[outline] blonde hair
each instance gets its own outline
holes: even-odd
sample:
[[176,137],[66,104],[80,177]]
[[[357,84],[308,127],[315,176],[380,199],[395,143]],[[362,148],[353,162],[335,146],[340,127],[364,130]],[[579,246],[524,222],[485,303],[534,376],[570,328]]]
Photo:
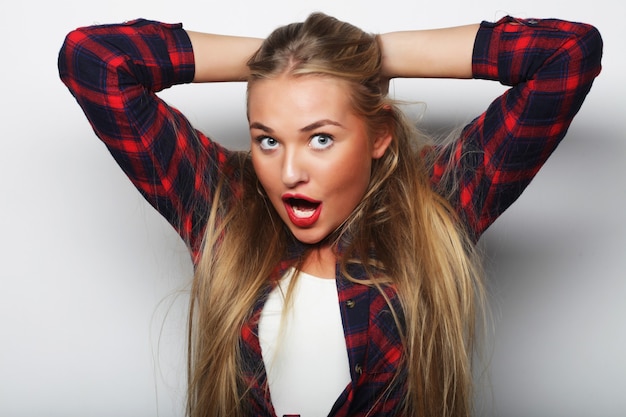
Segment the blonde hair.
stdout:
[[[398,108],[386,95],[380,79],[381,53],[376,37],[326,15],[315,13],[304,22],[281,27],[270,35],[249,62],[251,74],[249,83],[287,73],[292,76],[318,75],[336,77],[349,83],[354,111],[366,120],[371,134],[391,131],[393,139],[383,157],[373,161],[371,181],[363,199],[332,237],[346,244],[339,260],[343,274],[352,281],[377,288],[386,299],[402,338],[403,360],[393,383],[406,388],[406,396],[398,413],[404,415],[445,416],[469,416],[471,412],[472,384],[471,361],[476,310],[482,299],[479,269],[472,243],[450,203],[430,186],[428,161],[421,156],[423,149],[416,142],[417,133]],[[285,256],[290,235],[258,184],[248,154],[237,153],[229,164],[241,173],[235,186],[225,181],[220,182],[209,218],[202,255],[195,272],[190,309],[188,412],[192,416],[245,416],[248,387],[242,373],[241,332],[275,267]],[[350,262],[363,265],[368,275],[366,280],[357,280],[347,272]],[[389,287],[396,291],[402,311],[396,311],[387,295]]]

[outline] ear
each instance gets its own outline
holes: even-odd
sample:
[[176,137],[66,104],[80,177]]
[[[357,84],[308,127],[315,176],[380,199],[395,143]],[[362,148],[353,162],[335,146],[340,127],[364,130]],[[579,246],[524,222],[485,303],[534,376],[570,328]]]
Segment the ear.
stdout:
[[384,155],[392,140],[392,134],[388,131],[386,131],[382,134],[381,134],[375,138],[373,143],[371,155],[372,155],[372,159],[379,159]]

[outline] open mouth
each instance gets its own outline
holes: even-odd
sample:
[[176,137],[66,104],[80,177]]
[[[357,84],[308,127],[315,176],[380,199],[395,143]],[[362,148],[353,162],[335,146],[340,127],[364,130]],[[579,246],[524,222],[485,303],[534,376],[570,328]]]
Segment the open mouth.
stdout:
[[310,227],[317,221],[321,212],[322,203],[302,196],[284,195],[283,200],[288,216],[293,224],[299,227]]

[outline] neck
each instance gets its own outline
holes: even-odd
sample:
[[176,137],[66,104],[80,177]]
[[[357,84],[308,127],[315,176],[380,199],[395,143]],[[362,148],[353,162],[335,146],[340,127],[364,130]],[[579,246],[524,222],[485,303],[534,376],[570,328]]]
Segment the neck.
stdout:
[[322,278],[335,279],[335,268],[337,257],[331,245],[322,245],[311,249],[307,253],[300,268],[302,272]]

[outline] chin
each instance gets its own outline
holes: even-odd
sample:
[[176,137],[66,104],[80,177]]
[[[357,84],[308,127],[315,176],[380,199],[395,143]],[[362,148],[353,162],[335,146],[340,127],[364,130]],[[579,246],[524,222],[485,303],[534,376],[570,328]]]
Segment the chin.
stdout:
[[300,242],[307,245],[315,245],[323,241],[324,239],[323,237],[321,238],[304,237],[297,235],[299,234],[294,234],[295,238]]
[[305,230],[299,229],[298,230],[290,229],[291,232],[296,239],[300,242],[307,245],[314,245],[318,244],[323,241],[330,233],[322,233]]

